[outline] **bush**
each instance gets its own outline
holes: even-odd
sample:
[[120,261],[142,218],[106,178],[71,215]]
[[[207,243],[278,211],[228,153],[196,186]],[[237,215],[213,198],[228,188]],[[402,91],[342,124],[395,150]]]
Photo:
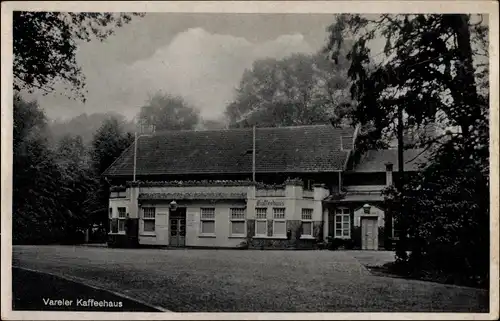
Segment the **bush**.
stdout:
[[355,244],[354,240],[352,239],[347,239],[343,241],[345,242],[344,243],[343,245],[345,249],[352,250],[354,248]]
[[355,245],[355,241],[352,239],[343,239],[331,237],[328,237],[328,240],[327,247],[329,250],[348,249],[348,250],[353,249]]
[[320,242],[316,243],[316,245],[317,249],[321,250],[329,248],[328,247],[328,243],[326,242]]
[[362,239],[361,234],[361,227],[354,227],[352,230],[352,236],[353,248],[361,249],[361,240]]
[[248,249],[249,247],[249,243],[246,241],[242,241],[238,246],[237,248],[240,249]]
[[[410,178],[405,186],[403,203],[404,207],[403,216],[397,209],[397,204],[388,202],[389,207],[395,205],[394,213],[397,221],[404,226],[408,239],[404,242],[400,239],[397,244],[397,261],[401,269],[406,271],[409,276],[434,280],[442,282],[474,286],[487,286],[489,282],[489,191],[489,179],[487,155],[477,155],[478,151],[470,150],[455,142],[444,146],[426,168],[415,177]],[[410,255],[405,258],[405,251],[410,251]]]

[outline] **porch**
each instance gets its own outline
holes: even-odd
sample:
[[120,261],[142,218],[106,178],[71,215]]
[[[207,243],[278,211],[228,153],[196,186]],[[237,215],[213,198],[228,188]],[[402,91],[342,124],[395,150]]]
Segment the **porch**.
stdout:
[[345,188],[345,192],[329,196],[323,201],[323,205],[325,213],[325,234],[331,242],[335,243],[334,247],[350,249],[373,250],[392,250],[397,240],[394,230],[394,220],[390,214],[385,208],[383,203],[384,199],[382,195],[382,191],[385,186],[353,186]]

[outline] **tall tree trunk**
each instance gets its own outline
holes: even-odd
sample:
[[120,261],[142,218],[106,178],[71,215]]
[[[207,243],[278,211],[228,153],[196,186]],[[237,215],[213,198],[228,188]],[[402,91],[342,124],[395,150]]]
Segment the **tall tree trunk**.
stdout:
[[400,231],[399,240],[396,250],[397,257],[401,260],[406,261],[407,257],[406,253],[407,247],[407,242],[406,237],[407,233],[406,220],[404,208],[404,134],[403,111],[403,106],[399,105],[397,110],[398,116],[397,136],[398,146],[398,184],[397,188],[400,194],[400,197],[398,201],[400,214],[399,217],[398,227]]
[[473,55],[471,44],[471,36],[469,26],[469,16],[464,14],[457,15],[453,15],[451,26],[455,34],[457,46],[457,52],[459,63],[457,64],[456,93],[454,97],[460,100],[454,102],[463,108],[462,115],[459,116],[461,129],[464,136],[469,136],[469,126],[474,124],[475,119],[479,119],[481,114],[481,109],[479,105],[479,101],[474,74]]

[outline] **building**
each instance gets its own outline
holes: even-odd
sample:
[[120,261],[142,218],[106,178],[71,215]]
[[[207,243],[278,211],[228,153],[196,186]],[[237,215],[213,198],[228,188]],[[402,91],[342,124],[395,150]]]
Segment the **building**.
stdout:
[[[389,212],[384,209],[384,199],[382,192],[387,187],[397,183],[398,177],[398,164],[397,149],[389,149],[385,150],[370,150],[361,155],[353,155],[351,164],[343,174],[343,180],[340,193],[329,195],[322,203],[329,212],[328,220],[324,224],[329,224],[328,231],[334,238],[343,238],[352,240],[354,247],[364,249],[394,248],[394,240],[398,239],[398,232],[395,228],[394,220]],[[409,176],[419,171],[421,165],[425,164],[428,154],[422,149],[410,149],[404,151],[404,167],[405,175]],[[346,214],[350,214],[348,220]]]
[[[109,243],[116,246],[131,241],[143,245],[158,245],[198,247],[311,248],[330,237],[354,240],[363,249],[377,249],[385,244],[382,240],[393,236],[392,226],[385,217],[382,201],[381,190],[393,180],[393,164],[397,164],[395,150],[373,151],[360,155],[356,150],[357,128],[347,127],[335,128],[330,125],[198,131],[168,131],[138,138],[136,150],[132,144],[103,174],[112,185],[109,209],[110,226]],[[410,160],[411,155],[418,156],[419,150],[407,152],[410,170],[417,170],[418,157]],[[136,181],[133,181],[135,149],[136,153]]]

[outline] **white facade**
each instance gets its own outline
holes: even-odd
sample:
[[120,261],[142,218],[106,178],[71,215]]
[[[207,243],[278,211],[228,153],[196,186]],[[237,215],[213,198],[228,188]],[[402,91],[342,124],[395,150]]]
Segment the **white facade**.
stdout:
[[[313,191],[304,191],[301,186],[287,185],[280,189],[260,189],[253,185],[227,185],[221,186],[214,185],[196,186],[142,186],[128,187],[125,198],[110,198],[110,206],[113,214],[112,218],[117,218],[118,212],[118,207],[125,207],[131,219],[138,219],[138,240],[141,245],[171,245],[171,219],[174,215],[170,208],[170,204],[173,200],[181,210],[185,212],[185,231],[184,246],[199,247],[238,247],[248,238],[249,224],[254,224],[251,233],[252,238],[269,239],[286,239],[286,221],[304,221],[307,229],[311,231],[310,235],[303,235],[302,238],[313,238],[312,232],[313,222],[323,221],[324,217],[322,201],[328,194],[328,190],[322,187],[314,187]],[[256,209],[267,213],[265,219],[266,223],[273,220],[273,235],[264,234],[255,235],[256,223]],[[213,212],[213,219],[203,220],[202,215],[203,211]],[[151,218],[154,211],[154,219]]]

